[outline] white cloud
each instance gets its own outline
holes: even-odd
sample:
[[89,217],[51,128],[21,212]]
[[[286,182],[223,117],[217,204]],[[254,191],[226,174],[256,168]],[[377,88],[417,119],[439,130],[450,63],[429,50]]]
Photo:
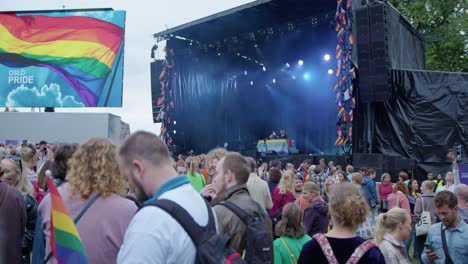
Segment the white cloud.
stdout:
[[62,100],[62,96],[59,84],[50,84],[49,86],[45,85],[39,90],[35,87],[31,88],[31,89],[23,85],[20,86],[14,89],[8,94],[7,98],[6,105],[10,107],[16,107],[24,105],[50,106],[63,107],[83,107],[84,104],[77,102],[73,96],[65,96]]

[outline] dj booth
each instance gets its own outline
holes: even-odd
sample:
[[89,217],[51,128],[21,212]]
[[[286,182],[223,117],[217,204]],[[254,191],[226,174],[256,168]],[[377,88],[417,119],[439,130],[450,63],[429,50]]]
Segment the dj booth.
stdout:
[[298,152],[296,148],[294,140],[284,139],[274,139],[270,140],[259,140],[257,143],[257,152],[258,152],[263,155],[275,153],[279,155],[283,155],[294,154]]

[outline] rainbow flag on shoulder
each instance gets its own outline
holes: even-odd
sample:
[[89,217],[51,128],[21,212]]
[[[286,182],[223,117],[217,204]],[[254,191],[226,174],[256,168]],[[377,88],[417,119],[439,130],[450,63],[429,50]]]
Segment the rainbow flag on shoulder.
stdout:
[[89,263],[84,247],[75,225],[67,209],[66,208],[61,196],[52,180],[48,177],[48,187],[50,192],[52,209],[51,212],[50,245],[54,256],[57,260],[59,264],[82,264]]

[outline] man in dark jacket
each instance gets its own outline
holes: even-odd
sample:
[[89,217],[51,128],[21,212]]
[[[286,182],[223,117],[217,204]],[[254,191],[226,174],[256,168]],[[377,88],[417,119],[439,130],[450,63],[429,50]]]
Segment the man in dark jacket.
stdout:
[[[250,215],[256,213],[260,214],[263,208],[256,203],[251,197],[248,192],[246,185],[250,172],[250,166],[245,157],[238,153],[228,153],[219,161],[216,167],[216,173],[213,179],[214,188],[218,196],[224,200],[232,202]],[[223,205],[217,205],[213,207],[218,220],[220,234],[229,236],[229,246],[239,252],[243,252],[246,245],[246,226],[240,218],[233,212]],[[272,228],[270,220],[267,215],[265,223],[265,229],[269,234],[272,240]]]
[[26,223],[26,214],[23,196],[14,188],[0,181],[0,263],[22,263],[22,244]]
[[311,237],[318,233],[326,233],[328,228],[329,221],[328,212],[328,203],[324,202],[320,195],[320,190],[317,184],[313,182],[306,182],[303,187],[303,197],[310,203],[309,207],[305,209],[303,221],[306,233]]

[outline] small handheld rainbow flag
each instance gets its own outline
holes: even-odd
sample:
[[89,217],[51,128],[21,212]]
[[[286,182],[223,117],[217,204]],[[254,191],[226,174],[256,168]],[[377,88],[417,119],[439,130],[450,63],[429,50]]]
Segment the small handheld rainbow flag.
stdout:
[[60,194],[52,180],[48,177],[48,187],[50,192],[52,209],[51,212],[51,229],[50,245],[54,256],[57,260],[59,264],[82,264],[89,263],[85,250],[75,225],[68,211],[65,206]]
[[276,133],[273,131],[269,136],[270,139],[276,136]]

